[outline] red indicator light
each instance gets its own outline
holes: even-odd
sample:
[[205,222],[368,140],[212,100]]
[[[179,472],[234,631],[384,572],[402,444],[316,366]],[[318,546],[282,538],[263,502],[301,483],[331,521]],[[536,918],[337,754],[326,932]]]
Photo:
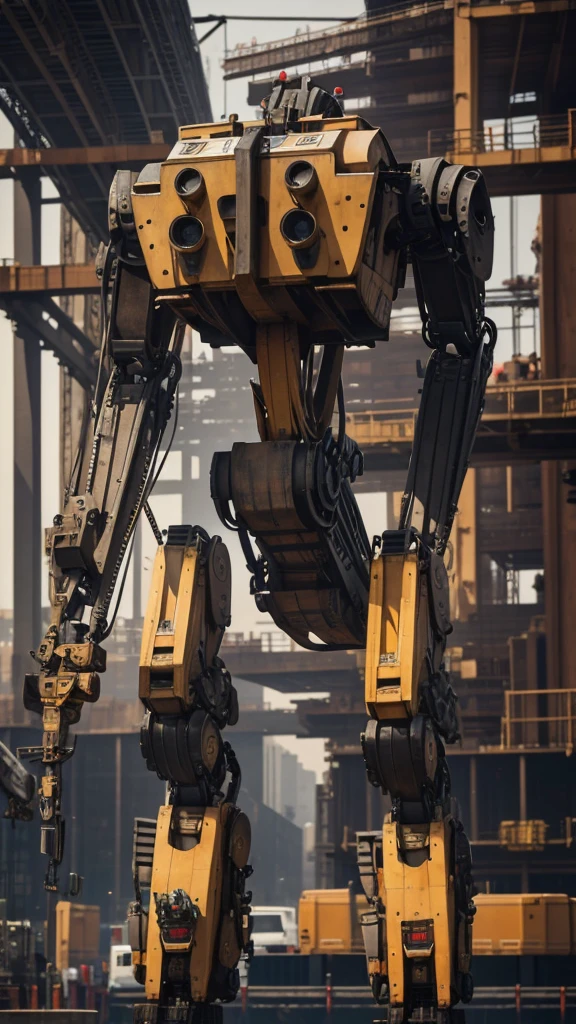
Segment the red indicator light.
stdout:
[[168,938],[171,940],[179,940],[188,939],[190,934],[189,929],[184,927],[176,927],[168,929]]
[[410,940],[413,942],[423,942],[427,941],[428,936],[426,931],[421,931],[417,932],[410,932]]
[[334,96],[343,96],[344,92],[343,88],[340,86],[336,86],[334,89]]
[[287,80],[288,76],[287,77],[287,73],[285,70],[281,70],[278,77],[279,81],[283,82]]

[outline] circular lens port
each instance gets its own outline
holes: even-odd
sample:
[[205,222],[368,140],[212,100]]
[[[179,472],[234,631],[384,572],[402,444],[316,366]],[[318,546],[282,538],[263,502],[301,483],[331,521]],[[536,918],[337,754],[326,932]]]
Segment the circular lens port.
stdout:
[[316,170],[310,162],[306,161],[294,161],[287,169],[285,175],[285,181],[287,186],[291,191],[300,195],[310,193],[316,189],[318,182],[318,178]]
[[185,215],[177,218],[171,223],[169,234],[170,240],[173,246],[179,251],[190,253],[199,250],[205,241],[205,236],[204,227],[201,221],[196,217],[189,215]]
[[280,229],[283,237],[291,248],[300,249],[308,248],[314,244],[318,235],[318,228],[314,216],[308,212],[298,209],[293,209],[286,213],[283,217],[280,224]]
[[174,183],[175,191],[183,198],[197,200],[201,199],[205,192],[205,182],[203,176],[200,171],[192,167],[186,167],[177,174]]

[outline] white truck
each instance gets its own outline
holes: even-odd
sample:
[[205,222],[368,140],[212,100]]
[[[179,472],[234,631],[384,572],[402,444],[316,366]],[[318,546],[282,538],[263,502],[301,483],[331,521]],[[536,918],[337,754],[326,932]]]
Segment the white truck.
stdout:
[[252,936],[255,954],[268,953],[282,953],[293,952],[298,943],[297,912],[295,907],[279,906],[254,906],[252,910]]
[[110,993],[119,996],[125,993],[142,993],[142,986],[137,983],[134,977],[132,962],[132,952],[129,944],[113,944],[110,948],[108,987]]

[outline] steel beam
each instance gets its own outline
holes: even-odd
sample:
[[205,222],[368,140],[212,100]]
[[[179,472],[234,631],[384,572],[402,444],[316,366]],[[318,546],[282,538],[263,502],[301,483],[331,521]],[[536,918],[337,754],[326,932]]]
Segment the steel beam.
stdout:
[[478,36],[476,23],[470,18],[471,6],[470,0],[466,0],[454,5],[454,45],[453,66],[454,126],[455,130],[475,134],[478,127]]
[[55,296],[81,294],[99,294],[100,286],[96,276],[94,264],[89,264],[67,264],[36,266],[15,264],[10,266],[0,266],[0,295],[14,295],[18,293],[43,293]]
[[170,147],[165,143],[141,143],[143,144],[72,147],[63,148],[57,147],[38,149],[19,147],[8,149],[0,149],[0,176],[3,170],[9,174],[11,168],[28,167],[47,167],[75,165],[109,164],[116,165],[145,163],[151,161],[163,160],[167,157]]
[[58,304],[48,297],[43,297],[42,302],[42,308],[48,314],[51,319],[55,320],[59,327],[79,344],[83,351],[88,357],[92,357],[98,345],[88,337],[67,313]]
[[[75,345],[79,330],[72,322],[66,327],[67,316],[60,311],[58,328],[54,328],[43,315],[47,310],[41,302],[14,298],[6,301],[5,306],[8,316],[16,323],[18,332],[24,330],[37,346],[41,340],[44,347],[52,351],[62,365],[66,366],[71,374],[83,388],[88,389],[96,382],[96,363],[89,353]],[[92,354],[96,351],[92,345]]]
[[[13,630],[12,685],[14,697],[14,715],[16,723],[23,720],[22,691],[25,673],[33,671],[34,664],[29,653],[32,645],[38,643],[41,637],[41,351],[36,337],[24,328],[14,334],[14,483],[13,502],[14,514],[13,537]],[[40,176],[34,171],[28,171],[14,186],[14,251],[16,259],[28,264],[40,263],[41,191]]]
[[576,0],[513,0],[513,2],[507,2],[503,2],[479,5],[471,5],[469,16],[474,19],[479,19],[544,14],[548,14],[576,9]]
[[[576,578],[576,505],[567,501],[573,485],[563,482],[564,473],[576,473],[576,459],[573,451],[571,461],[562,466],[548,461],[542,465],[542,484],[547,654],[547,686],[576,688],[576,659],[574,655],[574,623],[576,619],[576,590],[573,583]],[[545,376],[559,376],[576,373],[576,308],[574,304],[576,285],[576,196],[543,196],[541,208],[541,284],[542,368]]]
[[252,48],[248,47],[224,59],[224,79],[242,78],[260,72],[300,65],[304,63],[381,47],[385,42],[401,37],[427,33],[432,25],[447,23],[451,15],[450,10],[454,5],[453,0],[429,0],[424,3],[410,3],[403,9],[384,12],[368,19],[361,18],[354,22],[346,22],[331,30],[305,33]]
[[492,197],[517,195],[552,195],[576,192],[576,148],[568,146],[548,147],[544,146],[538,149],[523,149],[494,152],[448,152],[445,158],[451,161],[479,167],[484,175],[489,192]]
[[[566,146],[523,150],[499,151],[491,153],[471,152],[448,153],[446,158],[482,167],[491,195],[496,196],[569,192],[576,189],[576,156],[573,148]],[[147,162],[162,161],[167,157],[168,147],[163,143],[113,146],[34,149],[22,148],[0,150],[0,177],[12,177],[15,169],[33,167],[48,172],[48,168],[81,165],[108,164],[112,166],[139,166]],[[459,100],[456,109],[464,110]],[[461,127],[468,126],[463,121]]]
[[[518,461],[564,460],[576,457],[576,360],[575,377],[567,379],[513,383],[488,388],[484,413],[481,419],[472,454],[473,465],[511,464]],[[407,468],[413,442],[417,408],[391,409],[378,412],[353,413],[347,416],[347,431],[363,448],[366,473],[383,472]]]

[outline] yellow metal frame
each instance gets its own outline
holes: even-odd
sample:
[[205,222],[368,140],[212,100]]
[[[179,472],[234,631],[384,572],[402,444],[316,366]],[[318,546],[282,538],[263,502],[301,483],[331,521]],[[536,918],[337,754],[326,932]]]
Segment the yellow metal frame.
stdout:
[[160,808],[155,841],[151,885],[151,899],[148,926],[146,957],[146,1000],[154,1002],[160,999],[163,951],[154,901],[154,894],[168,893],[178,888],[184,889],[198,909],[200,914],[197,922],[190,962],[190,977],[192,1000],[199,1003],[206,1000],[220,918],[225,828],[231,805],[223,804],[218,807],[189,809],[190,814],[197,813],[203,819],[198,843],[190,850],[178,850],[171,843],[171,827],[174,808],[167,805]]
[[437,1002],[439,1008],[449,1008],[451,1003],[452,951],[454,927],[454,880],[450,872],[451,820],[448,816],[442,821],[432,822],[429,826],[429,856],[419,867],[410,867],[402,859],[399,849],[399,825],[387,822],[383,828],[383,868],[380,895],[386,909],[386,933],[388,953],[388,972],[391,1006],[403,1005],[405,1000],[404,981],[404,964],[406,953],[403,946],[402,922],[420,920],[434,920],[434,944],[432,952],[434,959]]
[[[186,547],[166,545],[158,548],[154,564],[149,598],[143,628],[139,674],[139,697],[151,708],[159,701],[158,710],[168,711],[166,701],[175,698],[187,705],[191,702],[188,691],[190,678],[201,671],[201,666],[193,664],[198,658],[197,652],[205,604],[204,596],[198,592],[205,580],[200,580],[198,552],[195,546]],[[172,684],[162,688],[152,686],[155,672],[165,675],[172,674]],[[167,622],[172,624],[171,631],[160,625]],[[174,710],[178,710],[181,705],[174,703]]]
[[418,703],[418,685],[422,674],[428,639],[427,581],[419,566],[418,552],[396,555],[377,555],[372,561],[367,630],[365,681],[365,697],[368,714],[380,719],[408,718],[416,714]]
[[[378,129],[364,129],[356,117],[323,120],[314,118],[303,119],[302,133],[289,133],[270,153],[260,154],[258,191],[266,205],[266,223],[259,231],[257,280],[282,289],[251,311],[258,319],[302,318],[297,307],[287,299],[283,291],[286,285],[304,283],[310,278],[327,278],[330,285],[357,287],[364,304],[370,307],[374,293],[383,292],[387,309],[392,302],[397,255],[382,256],[373,269],[362,263],[367,231],[371,219],[379,162],[387,157],[383,138]],[[188,128],[180,129],[180,137],[166,161],[161,165],[157,183],[135,183],[132,199],[138,235],[153,286],[162,293],[194,283],[209,289],[238,289],[242,298],[248,300],[235,277],[234,249],[218,209],[218,200],[224,196],[235,197],[237,188],[235,150],[241,136],[223,137],[222,124],[194,127],[194,139],[188,138]],[[319,255],[312,268],[300,268],[279,229],[282,216],[298,205],[314,215],[319,229]],[[169,227],[174,219],[185,214],[197,215],[205,228],[201,256],[195,272],[191,272],[184,257],[169,243]],[[286,185],[285,174],[291,162],[311,159],[318,175],[317,189],[296,199]],[[197,198],[179,196],[174,187],[176,175],[187,166],[201,171],[206,185]],[[398,197],[390,190],[384,197],[375,250],[384,254],[383,235],[398,209]],[[176,297],[180,306],[187,304],[185,294]]]

